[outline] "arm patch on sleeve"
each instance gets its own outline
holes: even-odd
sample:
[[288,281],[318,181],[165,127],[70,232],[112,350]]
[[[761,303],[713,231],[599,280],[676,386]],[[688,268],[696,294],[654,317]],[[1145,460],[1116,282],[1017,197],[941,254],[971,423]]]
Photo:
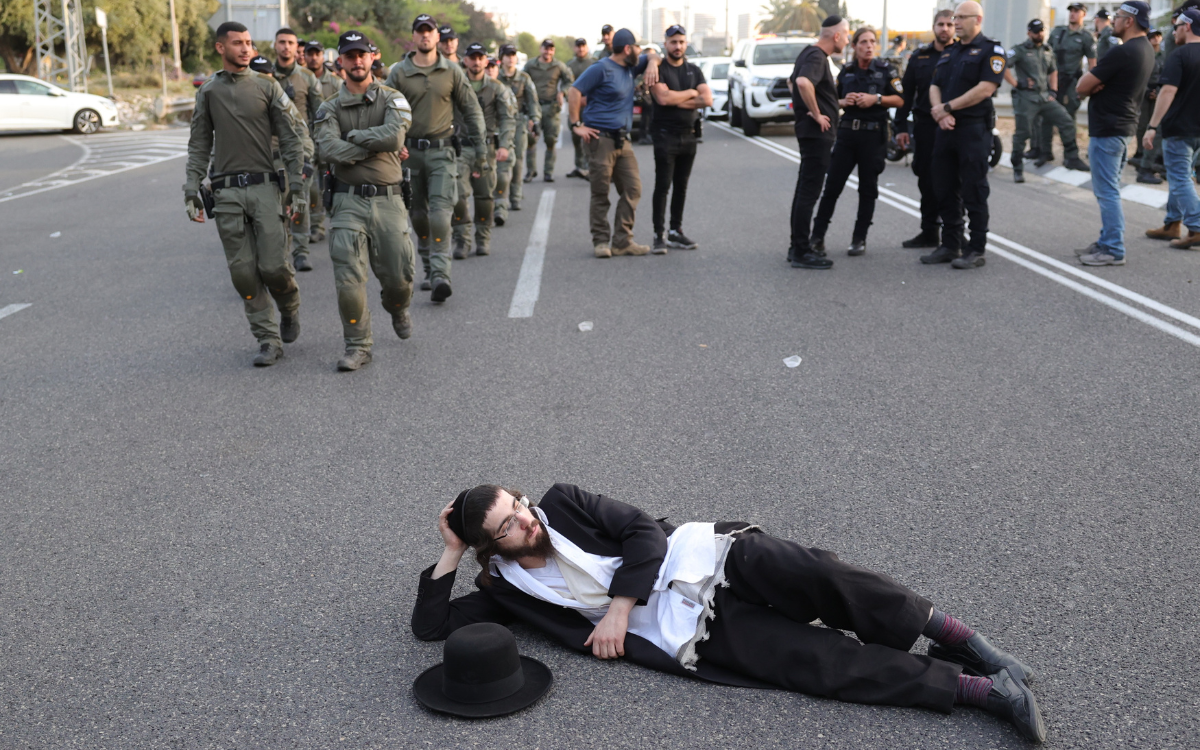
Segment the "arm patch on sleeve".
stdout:
[[1002,73],[1005,67],[1005,59],[998,55],[992,57],[990,60],[991,67],[994,73],[998,75]]

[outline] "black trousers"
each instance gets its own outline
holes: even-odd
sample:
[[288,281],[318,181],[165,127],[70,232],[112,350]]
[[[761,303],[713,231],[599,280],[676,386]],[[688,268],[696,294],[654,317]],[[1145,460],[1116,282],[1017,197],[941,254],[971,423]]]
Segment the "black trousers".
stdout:
[[[724,568],[730,587],[716,589],[715,618],[709,626],[709,639],[697,645],[699,657],[725,668],[793,691],[858,703],[924,707],[947,713],[951,712],[961,666],[908,652],[928,620],[932,604],[887,576],[841,562],[835,554],[762,534],[748,533],[734,543]],[[808,624],[818,617],[828,628]],[[854,631],[860,640],[844,635],[841,630]]]
[[990,192],[987,176],[989,168],[988,160],[992,142],[991,127],[986,120],[960,121],[953,130],[938,130],[934,143],[932,174],[942,223],[942,245],[952,250],[962,250],[963,210],[968,214],[970,236],[965,252],[984,254],[987,240],[989,217],[987,202]]
[[923,234],[936,235],[938,228],[938,207],[937,198],[932,179],[933,150],[938,126],[934,120],[916,116],[912,135],[914,154],[912,168],[917,180],[920,196],[921,230]]
[[872,221],[878,194],[878,176],[884,170],[886,154],[886,130],[853,130],[848,127],[839,127],[832,153],[830,167],[812,229],[812,237],[824,237],[835,210],[837,202],[853,169],[857,166],[859,178],[858,195],[858,211],[853,233],[853,240],[865,240]]
[[794,192],[791,213],[791,241],[789,251],[789,260],[797,258],[810,251],[810,234],[813,211],[821,194],[823,185],[830,166],[833,141],[829,138],[798,138],[798,147],[801,157],[798,177]]
[[696,154],[696,140],[693,131],[677,132],[658,130],[653,133],[655,168],[655,185],[652,199],[654,232],[656,236],[664,233],[667,198],[671,192],[670,230],[681,230],[688,183]]

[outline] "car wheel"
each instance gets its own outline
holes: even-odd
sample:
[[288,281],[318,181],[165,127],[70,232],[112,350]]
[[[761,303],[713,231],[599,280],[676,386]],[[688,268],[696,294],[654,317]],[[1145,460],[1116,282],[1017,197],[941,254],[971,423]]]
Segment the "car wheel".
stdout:
[[730,110],[730,126],[736,128],[741,127],[743,114],[741,109],[735,105],[732,105],[731,100],[729,104]]
[[761,123],[752,117],[747,113],[743,113],[742,120],[742,129],[745,135],[753,137],[759,135],[761,128]]
[[101,126],[101,119],[99,115],[96,111],[89,109],[84,109],[75,114],[73,121],[73,127],[72,129],[74,133],[88,135],[93,134],[99,130]]

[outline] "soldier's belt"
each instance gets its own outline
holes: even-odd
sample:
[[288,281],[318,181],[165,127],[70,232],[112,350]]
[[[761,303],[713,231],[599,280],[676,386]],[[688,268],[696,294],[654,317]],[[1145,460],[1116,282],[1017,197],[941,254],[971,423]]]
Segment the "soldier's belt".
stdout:
[[543,105],[557,104],[557,98],[553,98],[548,100],[543,100],[539,99],[539,104]]
[[451,138],[432,139],[418,138],[407,138],[405,144],[407,147],[421,151],[425,150],[447,148],[453,145]]
[[350,193],[358,196],[372,198],[370,197],[400,195],[401,189],[401,184],[387,185],[375,185],[371,184],[359,185],[352,185],[344,184],[339,182],[334,188],[334,192],[343,193]]
[[230,187],[246,187],[250,185],[262,184],[268,181],[280,184],[280,179],[277,173],[224,173],[211,176],[210,180],[213,191]]
[[851,120],[842,120],[839,127],[856,131],[861,130],[874,131],[885,127],[885,123],[877,121],[873,121],[855,119]]

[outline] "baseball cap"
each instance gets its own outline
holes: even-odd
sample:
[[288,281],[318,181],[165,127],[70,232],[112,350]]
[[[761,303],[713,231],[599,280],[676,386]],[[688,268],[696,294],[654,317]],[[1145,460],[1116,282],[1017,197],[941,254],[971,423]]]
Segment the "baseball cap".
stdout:
[[338,51],[339,55],[352,50],[356,50],[369,53],[371,50],[371,42],[360,32],[353,30],[340,34],[338,42]]
[[676,24],[669,27],[664,34],[664,38],[669,38],[676,35],[686,35],[686,30],[682,25]]
[[516,54],[517,51],[515,46],[510,44],[501,45],[498,51],[498,55],[501,57],[508,55]]
[[1028,23],[1027,27],[1028,31],[1032,31],[1036,32],[1043,31],[1045,27],[1044,22],[1040,19],[1033,19]]
[[577,38],[574,40],[574,44],[576,47],[585,45],[589,42],[584,38]]
[[1200,33],[1200,9],[1193,8],[1181,11],[1175,20],[1175,24],[1185,23],[1189,25],[1193,33]]
[[1105,9],[1100,9],[1102,10],[1097,11],[1093,18],[1108,20],[1111,18],[1109,11]]
[[319,51],[324,51],[323,45],[317,40],[313,40],[308,42],[305,46],[305,52]]
[[1122,12],[1134,18],[1142,29],[1149,29],[1151,25],[1151,10],[1149,4],[1141,0],[1127,0],[1119,7],[1118,12]]
[[1068,11],[1072,11],[1077,10],[1086,12],[1086,7],[1083,3],[1077,2],[1071,4],[1067,6]]
[[487,66],[489,68],[498,66],[499,62],[498,58],[492,57],[488,58]]
[[555,42],[550,38],[545,38],[541,43],[541,48],[555,48]]
[[459,38],[451,25],[444,25],[437,28],[441,39],[442,40],[450,40]]
[[423,26],[425,26],[432,30],[437,30],[438,26],[436,20],[431,16],[427,14],[420,14],[413,20],[412,30],[415,31],[419,30]]
[[602,26],[601,33],[606,34],[614,31],[614,27],[610,24],[606,24]]
[[487,52],[483,45],[479,43],[473,43],[468,45],[465,51],[465,56],[469,57],[472,56],[486,56]]
[[628,45],[635,45],[637,40],[632,31],[626,28],[623,28],[615,32],[611,42],[613,50],[618,50]]
[[251,59],[249,65],[250,69],[260,73],[273,73],[273,66],[269,60],[263,56],[259,55]]
[[368,51],[373,54],[378,52],[379,48],[374,44],[368,41]]

